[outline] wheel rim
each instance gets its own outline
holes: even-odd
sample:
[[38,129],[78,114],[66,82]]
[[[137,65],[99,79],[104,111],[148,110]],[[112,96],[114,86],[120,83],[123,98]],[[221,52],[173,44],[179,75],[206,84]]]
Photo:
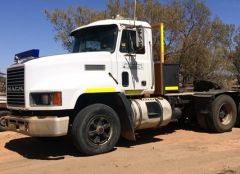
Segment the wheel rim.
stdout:
[[3,120],[3,117],[0,116],[0,127],[5,127],[6,126],[6,122],[4,118]]
[[101,145],[106,143],[110,139],[112,132],[112,128],[111,124],[108,119],[107,119],[103,116],[96,116],[89,122],[87,131],[88,135],[88,137],[89,141],[95,145]]
[[231,121],[233,116],[232,115],[232,108],[230,104],[225,104],[227,103],[223,104],[222,104],[219,110],[219,118],[220,122],[224,125],[228,125]]

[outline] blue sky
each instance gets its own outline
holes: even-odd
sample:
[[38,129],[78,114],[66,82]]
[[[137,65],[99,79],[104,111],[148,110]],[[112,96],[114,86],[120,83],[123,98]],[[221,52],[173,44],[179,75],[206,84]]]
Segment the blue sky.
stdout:
[[[46,18],[43,12],[45,8],[46,9],[53,9],[57,8],[66,9],[69,5],[75,6],[79,4],[90,8],[99,9],[104,9],[106,5],[107,0],[2,0],[0,7],[0,71],[6,72],[6,67],[13,63],[14,55],[17,53],[31,49],[40,49],[40,56],[44,56],[49,55],[65,53],[60,43],[56,43],[54,40],[54,35],[51,24]],[[234,24],[240,27],[240,0],[205,0],[207,6],[211,9],[213,17],[219,16],[225,23]]]

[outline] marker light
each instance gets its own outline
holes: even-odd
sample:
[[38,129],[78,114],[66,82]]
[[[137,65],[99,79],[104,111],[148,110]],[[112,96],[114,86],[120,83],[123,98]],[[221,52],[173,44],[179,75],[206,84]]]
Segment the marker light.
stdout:
[[45,93],[31,93],[30,96],[30,102],[31,106],[61,106],[62,104],[62,93],[60,92],[47,92]]

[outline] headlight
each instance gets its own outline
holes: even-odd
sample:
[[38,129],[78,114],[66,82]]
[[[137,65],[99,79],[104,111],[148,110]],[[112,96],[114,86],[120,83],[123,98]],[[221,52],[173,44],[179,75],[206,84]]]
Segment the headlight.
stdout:
[[60,92],[47,92],[45,93],[31,93],[30,96],[30,105],[33,106],[61,106],[62,104],[62,93]]

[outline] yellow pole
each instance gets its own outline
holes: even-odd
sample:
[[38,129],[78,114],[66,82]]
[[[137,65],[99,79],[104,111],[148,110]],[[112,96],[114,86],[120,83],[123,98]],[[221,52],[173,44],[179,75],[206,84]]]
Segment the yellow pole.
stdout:
[[162,23],[160,23],[160,52],[161,60],[160,58],[162,65],[164,62],[164,55],[165,51],[164,46],[164,24]]
[[160,83],[161,81],[160,90],[162,92],[160,92],[163,96],[164,94],[164,77],[163,72],[164,74],[163,70],[164,58],[164,24],[162,23],[160,23]]
[[160,51],[159,56],[159,62],[156,62],[155,65],[155,94],[159,94],[164,95],[165,91],[164,90],[164,83],[163,66],[165,61],[164,58],[165,51],[164,38],[164,25],[165,24],[162,23],[158,24],[152,25],[152,29],[156,29],[159,30],[160,41],[159,50]]

